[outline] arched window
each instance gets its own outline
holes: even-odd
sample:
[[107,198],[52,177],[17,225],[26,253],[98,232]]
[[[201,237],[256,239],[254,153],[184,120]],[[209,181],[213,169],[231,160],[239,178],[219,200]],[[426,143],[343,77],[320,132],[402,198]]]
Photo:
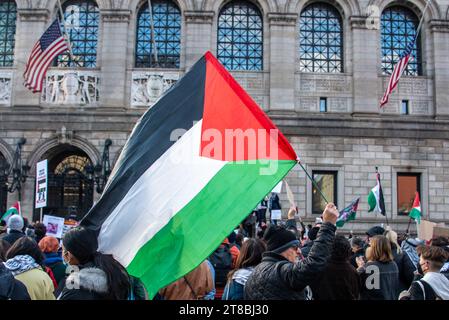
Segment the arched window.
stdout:
[[233,1],[224,6],[220,12],[218,19],[218,31],[217,48],[218,58],[228,70],[263,70],[263,20],[260,10],[253,4],[247,1]]
[[300,19],[300,71],[305,72],[339,73],[343,72],[343,35],[342,20],[340,15],[336,8],[328,4],[322,3],[315,3],[308,6],[301,12]]
[[75,61],[71,61],[68,53],[61,55],[57,58],[58,62],[58,66],[67,67],[79,67],[94,68],[96,66],[98,35],[100,11],[95,1],[83,0],[71,0],[65,2],[63,5],[64,17],[66,21],[66,30],[69,36]]
[[[181,14],[179,8],[171,1],[166,1],[152,0],[152,19],[151,19],[148,2],[140,8],[137,18],[136,53],[135,62],[136,67],[141,68],[179,68],[180,64],[181,38]],[[154,28],[154,37],[156,44],[156,56],[153,45],[151,22],[153,22]]]
[[[394,6],[384,10],[381,17],[381,36],[382,58],[382,70],[383,74],[391,74],[394,68],[395,64],[399,61],[402,54],[406,49],[407,45],[415,39],[419,21],[416,15],[410,10],[400,6]],[[414,45],[412,52],[413,58],[409,60],[408,64],[404,72],[405,75],[422,75],[421,64],[421,59],[420,38],[418,38]]]
[[16,21],[17,11],[16,4],[14,0],[2,0],[0,3],[0,67],[9,67],[13,65],[14,59],[15,34],[16,28]]

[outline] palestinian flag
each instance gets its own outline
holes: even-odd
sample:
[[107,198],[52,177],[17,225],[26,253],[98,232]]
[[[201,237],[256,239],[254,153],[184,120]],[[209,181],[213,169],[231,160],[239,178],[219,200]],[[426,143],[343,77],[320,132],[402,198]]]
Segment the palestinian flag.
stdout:
[[421,219],[421,207],[420,202],[419,193],[416,191],[412,209],[409,214],[409,217],[412,218],[419,224]]
[[98,232],[99,248],[100,252],[112,254],[124,266],[130,274],[142,280],[152,298],[160,289],[180,278],[195,268],[211,254],[230,233],[295,165],[297,157],[292,147],[271,121],[212,54],[208,52],[150,109],[140,119],[133,130],[116,164],[102,196],[80,224]]
[[336,224],[337,227],[343,227],[344,224],[349,221],[354,220],[355,220],[357,210],[360,197],[352,201],[352,203],[341,211],[340,212]]
[[369,209],[368,212],[370,212],[374,211],[380,213],[385,216],[385,206],[383,194],[381,186],[380,178],[380,174],[379,174],[376,169],[377,182],[376,186],[370,191],[368,198]]
[[17,214],[21,215],[21,211],[20,202],[18,201],[4,213],[0,220],[3,220],[7,222],[10,216],[16,214]]

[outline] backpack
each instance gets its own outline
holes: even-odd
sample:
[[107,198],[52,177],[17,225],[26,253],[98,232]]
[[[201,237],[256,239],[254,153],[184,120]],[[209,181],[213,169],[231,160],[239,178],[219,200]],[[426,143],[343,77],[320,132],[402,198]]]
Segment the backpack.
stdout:
[[227,275],[232,268],[232,256],[229,244],[220,245],[209,258],[209,259],[215,270],[215,285],[218,287],[225,287],[227,280]]

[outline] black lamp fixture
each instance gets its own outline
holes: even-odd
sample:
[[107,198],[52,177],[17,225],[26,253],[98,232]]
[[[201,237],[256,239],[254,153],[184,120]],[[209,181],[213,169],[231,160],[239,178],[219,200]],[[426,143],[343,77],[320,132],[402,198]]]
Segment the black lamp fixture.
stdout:
[[95,166],[89,165],[86,166],[86,171],[88,178],[94,180],[96,185],[96,189],[97,193],[102,193],[109,177],[111,170],[110,162],[109,157],[109,148],[112,144],[112,141],[110,139],[106,139],[105,141],[102,158],[101,163],[97,163]]
[[21,195],[22,185],[26,180],[28,176],[28,172],[31,168],[27,164],[23,164],[22,155],[22,147],[26,142],[26,138],[20,138],[17,144],[16,149],[14,155],[12,166],[9,165],[5,159],[0,164],[0,176],[5,183],[8,183],[8,179],[12,172],[12,180],[9,186],[8,191],[11,193],[18,191],[18,198],[21,202]]

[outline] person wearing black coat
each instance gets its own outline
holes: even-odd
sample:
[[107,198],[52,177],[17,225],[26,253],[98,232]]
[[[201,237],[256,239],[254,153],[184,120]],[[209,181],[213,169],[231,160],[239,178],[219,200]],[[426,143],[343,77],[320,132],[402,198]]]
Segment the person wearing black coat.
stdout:
[[0,300],[31,300],[27,290],[24,284],[18,280],[16,280],[12,273],[5,266],[0,259]]
[[366,253],[367,263],[360,257],[356,259],[359,266],[357,270],[360,274],[362,283],[361,300],[397,300],[398,298],[399,278],[398,269],[393,257],[389,240],[384,235],[376,235],[370,239],[370,246],[367,248]]
[[333,203],[329,203],[326,208],[323,214],[323,218],[324,222],[310,251],[308,258],[298,262],[299,252],[299,242],[293,233],[281,227],[275,226],[270,226],[263,237],[267,244],[267,252],[263,253],[262,261],[254,270],[249,277],[244,288],[244,296],[246,300],[305,300],[306,296],[305,289],[312,284],[320,273],[324,270],[331,255],[336,228],[335,224],[338,216],[338,211]]
[[311,285],[314,300],[358,300],[360,295],[361,287],[360,277],[355,268],[350,264],[349,259],[351,255],[351,247],[349,242],[343,235],[336,235],[334,243],[331,258],[325,270],[321,274],[317,281]]
[[313,243],[317,236],[318,232],[321,229],[318,227],[312,227],[308,233],[308,240],[306,241],[301,249],[301,252],[304,258],[307,258],[311,249],[313,245]]

